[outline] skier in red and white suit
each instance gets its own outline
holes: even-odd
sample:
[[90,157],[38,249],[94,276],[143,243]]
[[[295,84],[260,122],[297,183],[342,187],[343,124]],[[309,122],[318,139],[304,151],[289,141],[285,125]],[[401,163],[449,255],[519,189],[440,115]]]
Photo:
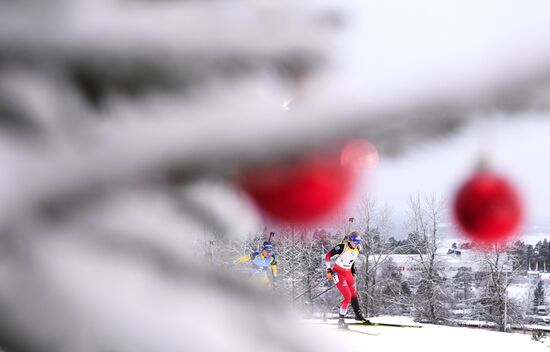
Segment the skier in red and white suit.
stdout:
[[[326,254],[325,260],[327,271],[327,280],[334,280],[335,275],[337,278],[336,284],[343,297],[343,301],[340,307],[338,327],[346,327],[344,318],[351,302],[355,315],[355,319],[362,322],[369,323],[364,317],[360,309],[356,289],[355,276],[355,270],[354,263],[358,256],[360,247],[361,239],[357,232],[352,232],[349,236],[347,241],[339,244]],[[334,256],[338,256],[332,269],[330,260]]]

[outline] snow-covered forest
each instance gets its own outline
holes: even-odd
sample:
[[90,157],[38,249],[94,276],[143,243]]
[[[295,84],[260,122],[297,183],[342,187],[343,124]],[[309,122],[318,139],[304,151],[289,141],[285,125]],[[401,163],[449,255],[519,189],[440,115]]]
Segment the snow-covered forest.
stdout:
[[[387,207],[377,207],[375,201],[366,199],[353,215],[340,221],[340,226],[328,229],[291,226],[277,228],[272,240],[279,265],[279,274],[272,287],[305,317],[334,316],[341,299],[340,294],[325,277],[324,256],[332,247],[344,240],[344,236],[352,230],[360,232],[363,236],[362,255],[357,264],[357,285],[364,311],[370,317],[393,315],[408,316],[416,321],[445,325],[483,326],[497,330],[534,328],[533,323],[545,326],[549,309],[545,312],[536,311],[549,303],[547,296],[550,274],[545,268],[550,269],[549,242],[545,239],[533,245],[517,240],[488,250],[473,242],[453,242],[449,235],[457,231],[444,222],[445,212],[440,202],[432,198],[410,198],[411,218],[403,226],[406,235],[393,233],[387,222],[392,218]],[[214,263],[222,267],[230,266],[236,272],[241,271],[242,280],[250,280],[247,266],[231,264],[238,255],[258,250],[260,244],[270,236],[265,228],[263,233],[249,236],[248,240],[228,243],[222,240],[212,240],[207,248]]]
[[[529,253],[529,247],[500,248],[475,260],[483,269],[459,269],[451,276],[444,274],[446,245],[439,242],[446,209],[434,196],[410,198],[410,217],[399,237],[390,232],[391,210],[368,198],[356,202],[361,179],[337,152],[352,139],[369,140],[382,160],[405,158],[436,142],[444,142],[467,126],[488,123],[496,119],[507,125],[527,118],[538,126],[546,121],[550,103],[550,2],[535,0],[520,4],[505,0],[446,2],[437,1],[243,0],[27,0],[0,2],[0,347],[9,352],[89,352],[256,351],[334,351],[340,341],[305,327],[298,318],[316,312],[332,312],[339,299],[335,289],[313,299],[326,283],[320,257],[353,227],[362,233],[366,255],[359,260],[357,277],[362,307],[368,315],[399,314],[434,323],[450,323],[459,310],[496,324],[498,329],[524,321],[532,301],[542,303],[541,286],[527,289],[533,297],[519,303],[506,296],[517,274],[525,270],[525,261],[545,269],[547,244],[526,259],[517,253]],[[234,264],[234,259],[254,249],[271,233],[281,275],[269,292],[246,281],[246,266]],[[261,188],[272,181],[272,169],[295,164],[315,170],[309,184],[326,185],[324,199],[316,191],[290,198]],[[328,216],[317,226],[277,221],[273,215],[296,219],[320,214]],[[479,159],[490,159],[489,138],[480,138],[485,142],[469,164],[458,165],[466,174]],[[411,264],[396,260],[407,253],[416,253]]]

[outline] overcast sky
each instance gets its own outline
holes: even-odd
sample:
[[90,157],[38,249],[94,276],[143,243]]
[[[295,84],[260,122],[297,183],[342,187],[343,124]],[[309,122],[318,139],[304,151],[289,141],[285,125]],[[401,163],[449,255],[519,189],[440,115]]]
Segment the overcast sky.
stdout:
[[455,136],[421,146],[398,158],[390,159],[382,157],[378,168],[369,184],[370,193],[381,203],[387,202],[391,206],[396,222],[400,222],[406,212],[408,198],[410,194],[434,194],[445,197],[451,202],[455,190],[473,169],[482,149],[486,149],[490,154],[494,168],[509,178],[516,185],[524,200],[526,212],[525,227],[550,226],[550,166],[550,119],[534,115],[526,115],[518,119],[495,119],[488,123],[476,123],[465,128]]
[[[503,77],[513,76],[537,62],[547,50],[549,27],[550,2],[537,0],[520,3],[508,0],[446,2],[427,0],[411,3],[390,0],[382,2],[363,2],[366,20],[361,22],[364,26],[364,43],[354,43],[354,48],[363,45],[357,58],[361,65],[349,65],[359,79],[369,80],[364,97],[368,102],[376,102],[390,99],[397,104],[404,100],[458,88],[476,95],[477,89]],[[455,191],[472,171],[479,159],[481,149],[490,155],[493,168],[507,176],[517,187],[524,200],[526,216],[524,226],[531,228],[535,226],[550,226],[550,166],[550,118],[534,114],[524,114],[515,118],[503,118],[495,111],[493,119],[467,125],[457,134],[421,144],[415,149],[391,159],[381,156],[378,170],[366,182],[367,188],[379,204],[388,203],[393,210],[394,221],[398,223],[404,220],[409,194],[435,194],[451,201]]]

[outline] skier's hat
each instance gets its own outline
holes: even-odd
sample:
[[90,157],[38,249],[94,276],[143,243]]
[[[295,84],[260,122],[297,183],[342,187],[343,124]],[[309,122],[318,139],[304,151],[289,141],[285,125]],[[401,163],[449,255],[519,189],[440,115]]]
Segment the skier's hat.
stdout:
[[267,241],[265,241],[262,246],[262,249],[268,251],[272,251],[273,249],[273,247],[271,243]]
[[351,232],[348,238],[350,242],[357,244],[360,244],[361,242],[361,237],[358,232],[354,231],[352,232]]

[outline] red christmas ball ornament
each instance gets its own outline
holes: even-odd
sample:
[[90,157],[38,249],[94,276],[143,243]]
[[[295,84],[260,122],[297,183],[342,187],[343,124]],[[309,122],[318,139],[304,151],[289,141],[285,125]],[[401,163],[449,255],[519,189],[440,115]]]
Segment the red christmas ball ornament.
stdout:
[[353,186],[355,178],[350,168],[342,167],[338,153],[327,153],[323,154],[310,155],[294,161],[273,163],[245,171],[240,176],[239,183],[261,211],[273,219],[284,222],[309,223],[322,219],[340,206],[347,198]]
[[515,188],[503,177],[487,170],[480,170],[473,175],[461,186],[456,195],[453,206],[455,219],[461,230],[473,240],[481,244],[494,244],[505,240],[517,230],[523,218],[523,208],[521,200]]
[[341,151],[341,162],[344,167],[351,167],[356,173],[363,170],[372,171],[377,167],[379,160],[378,152],[375,146],[365,139],[353,139],[345,144]]

